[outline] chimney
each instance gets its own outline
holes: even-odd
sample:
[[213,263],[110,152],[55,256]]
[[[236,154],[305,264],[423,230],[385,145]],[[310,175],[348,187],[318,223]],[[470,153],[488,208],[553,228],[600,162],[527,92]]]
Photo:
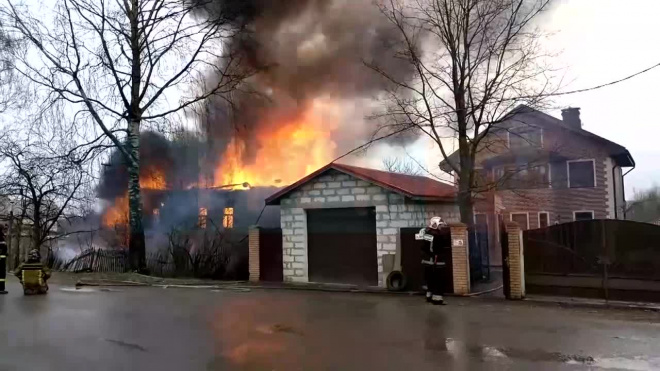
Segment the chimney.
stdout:
[[570,107],[562,110],[562,119],[565,124],[570,127],[576,129],[581,129],[582,125],[580,117],[580,108],[576,107]]

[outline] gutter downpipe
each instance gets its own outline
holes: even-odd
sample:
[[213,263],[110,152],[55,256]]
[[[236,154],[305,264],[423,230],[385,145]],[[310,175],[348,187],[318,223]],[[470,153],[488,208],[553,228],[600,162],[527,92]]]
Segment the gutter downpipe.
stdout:
[[624,196],[624,202],[623,217],[625,221],[626,219],[627,214],[626,216],[627,211],[625,199],[625,176],[635,169],[636,165],[636,164],[633,158],[629,155],[628,156],[630,160],[633,165],[632,168],[622,175],[622,189]]
[[[612,167],[612,184],[613,190],[614,210],[614,219],[617,220],[618,218],[617,198],[616,187],[616,183],[615,172],[616,168],[620,168],[619,164]],[[622,177],[622,185],[623,183],[623,175]]]

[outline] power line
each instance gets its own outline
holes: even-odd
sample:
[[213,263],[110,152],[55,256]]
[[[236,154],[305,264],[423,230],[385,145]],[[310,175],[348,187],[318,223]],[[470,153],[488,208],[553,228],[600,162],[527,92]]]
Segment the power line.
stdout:
[[[660,62],[645,69],[632,74],[617,80],[592,87],[563,92],[536,95],[524,97],[518,97],[512,98],[509,100],[513,100],[536,97],[547,97],[568,95],[592,91],[617,84],[633,78],[650,71],[660,66]],[[380,137],[374,138],[363,144],[351,150],[336,158],[332,161],[333,163],[377,141],[381,140],[414,128],[414,126],[409,126]],[[446,114],[451,113],[451,111],[441,113]]]
[[[625,81],[645,73],[650,71],[658,67],[660,67],[660,63],[657,63],[645,69],[632,74],[620,79],[599,85],[587,88],[579,89],[565,92],[542,94],[529,97],[543,97],[558,96],[567,95],[586,92],[595,90],[617,84]],[[521,99],[519,97],[514,99]]]

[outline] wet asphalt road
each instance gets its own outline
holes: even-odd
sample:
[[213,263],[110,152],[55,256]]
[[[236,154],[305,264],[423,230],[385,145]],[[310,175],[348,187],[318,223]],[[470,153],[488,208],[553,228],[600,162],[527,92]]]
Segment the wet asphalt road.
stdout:
[[660,314],[652,312],[581,309],[477,299],[449,298],[449,305],[441,307],[428,306],[420,297],[276,290],[224,291],[201,289],[117,288],[113,291],[103,291],[97,288],[78,290],[63,286],[51,286],[51,292],[46,297],[22,297],[16,282],[11,282],[9,295],[0,296],[0,370],[349,370],[528,369],[540,370],[573,369],[624,369],[643,370],[660,368]]

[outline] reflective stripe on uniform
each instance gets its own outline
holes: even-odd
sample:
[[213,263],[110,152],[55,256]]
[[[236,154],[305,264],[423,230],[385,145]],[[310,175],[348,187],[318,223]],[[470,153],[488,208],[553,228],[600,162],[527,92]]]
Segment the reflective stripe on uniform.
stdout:
[[8,256],[4,255],[0,255],[0,260],[1,258],[5,258]]
[[422,264],[427,265],[443,266],[446,264],[443,262],[436,262],[429,260],[422,260]]
[[7,280],[3,278],[1,280],[0,278],[0,282],[4,282]]

